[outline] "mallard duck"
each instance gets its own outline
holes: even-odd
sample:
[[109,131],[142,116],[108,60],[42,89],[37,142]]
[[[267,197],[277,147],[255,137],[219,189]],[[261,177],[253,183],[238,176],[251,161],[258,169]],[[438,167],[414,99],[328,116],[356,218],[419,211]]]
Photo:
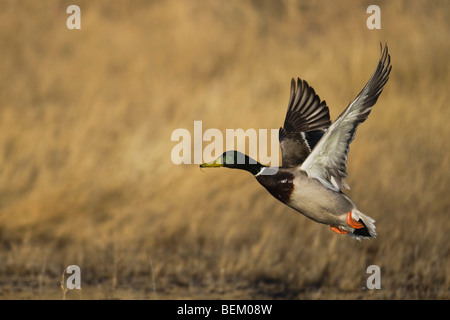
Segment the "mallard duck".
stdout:
[[358,240],[362,238],[376,238],[375,220],[359,211],[354,201],[342,192],[343,188],[349,188],[344,179],[348,177],[347,170],[347,161],[350,143],[354,140],[357,127],[367,118],[388,80],[391,68],[387,45],[381,47],[381,56],[374,74],[362,90],[332,124],[330,120],[329,109],[325,101],[321,101],[313,89],[305,80],[297,79],[297,83],[292,78],[289,102],[284,124],[279,130],[279,139],[282,156],[282,167],[267,167],[239,151],[227,151],[214,161],[201,164],[200,167],[225,167],[246,170],[255,176],[257,181],[275,198],[309,218],[321,224],[329,225],[334,232],[351,236]]

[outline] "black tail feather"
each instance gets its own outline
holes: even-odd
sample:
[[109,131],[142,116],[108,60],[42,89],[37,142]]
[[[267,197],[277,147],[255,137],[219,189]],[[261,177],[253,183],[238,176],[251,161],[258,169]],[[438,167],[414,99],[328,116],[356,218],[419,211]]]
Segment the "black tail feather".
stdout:
[[366,237],[371,237],[370,233],[369,233],[368,229],[362,220],[360,219],[358,222],[362,223],[364,226],[364,227],[359,229],[355,229],[353,232],[354,235]]

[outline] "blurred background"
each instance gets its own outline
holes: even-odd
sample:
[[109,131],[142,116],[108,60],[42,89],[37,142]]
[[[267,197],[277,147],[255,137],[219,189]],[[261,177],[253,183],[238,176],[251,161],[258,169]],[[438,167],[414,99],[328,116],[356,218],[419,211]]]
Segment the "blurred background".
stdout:
[[[38,1],[11,0],[0,3],[0,299],[367,299],[448,299],[450,291],[449,182],[450,145],[449,108],[450,64],[449,59],[450,1],[376,1],[381,10],[381,30],[368,30],[366,9],[373,1],[162,1]],[[218,169],[201,171],[197,165],[174,165],[171,158],[173,130],[183,127],[193,132],[194,119],[203,121],[203,129],[277,129],[282,125],[288,102],[291,78],[300,77],[308,81],[329,106],[333,121],[363,87],[375,70],[380,54],[380,42],[388,44],[393,66],[389,82],[367,121],[359,128],[349,156],[349,194],[363,212],[377,220],[378,239],[360,242],[332,232],[327,226],[316,224],[275,200],[245,171]],[[60,284],[65,268],[73,263],[81,268],[81,289],[63,293]],[[81,30],[66,29],[67,7],[73,3],[81,8]],[[381,268],[381,290],[364,290],[370,264]]]

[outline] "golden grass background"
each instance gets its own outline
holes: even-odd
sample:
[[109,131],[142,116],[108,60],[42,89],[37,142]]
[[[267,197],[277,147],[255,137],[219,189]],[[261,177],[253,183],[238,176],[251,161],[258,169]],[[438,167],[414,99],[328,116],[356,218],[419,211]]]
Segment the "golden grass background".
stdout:
[[[81,267],[81,291],[69,291],[66,297],[77,299],[202,299],[449,299],[450,280],[449,249],[449,178],[450,148],[449,109],[450,65],[449,61],[450,3],[446,1],[376,1],[381,8],[382,30],[368,30],[366,9],[372,1],[17,1],[0,1],[0,299],[61,299],[60,280],[65,268],[73,263]],[[291,77],[303,77],[329,105],[333,120],[361,90],[377,65],[380,42],[389,44],[393,67],[390,79],[368,120],[359,128],[349,156],[350,194],[361,210],[377,220],[378,239],[360,242],[332,233],[328,227],[314,223],[273,199],[248,173],[223,169],[200,171],[197,165],[173,165],[170,156],[175,143],[170,140],[172,131],[178,128],[193,130],[193,120],[203,120],[203,128],[277,129],[284,120]],[[382,290],[363,290],[367,279],[366,268],[373,263],[381,268]],[[72,3],[81,6],[81,30],[66,29],[66,7]]]

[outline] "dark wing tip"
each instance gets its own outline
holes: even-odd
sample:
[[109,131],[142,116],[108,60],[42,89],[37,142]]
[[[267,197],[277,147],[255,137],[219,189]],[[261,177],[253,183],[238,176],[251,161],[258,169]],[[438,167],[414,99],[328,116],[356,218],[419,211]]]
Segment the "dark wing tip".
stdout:
[[313,88],[306,81],[299,78],[295,79],[291,79],[291,86],[289,102],[284,124],[279,130],[279,139],[282,151],[282,160],[283,166],[290,167],[301,164],[306,159],[312,148],[331,124],[328,106],[325,101],[321,101]]
[[325,131],[329,126],[331,124],[328,107],[325,101],[321,101],[313,88],[309,85],[307,81],[297,78],[297,83],[293,78],[291,81],[291,87],[289,103],[284,123],[284,128],[288,133],[297,132],[307,132],[313,130],[321,130]]

